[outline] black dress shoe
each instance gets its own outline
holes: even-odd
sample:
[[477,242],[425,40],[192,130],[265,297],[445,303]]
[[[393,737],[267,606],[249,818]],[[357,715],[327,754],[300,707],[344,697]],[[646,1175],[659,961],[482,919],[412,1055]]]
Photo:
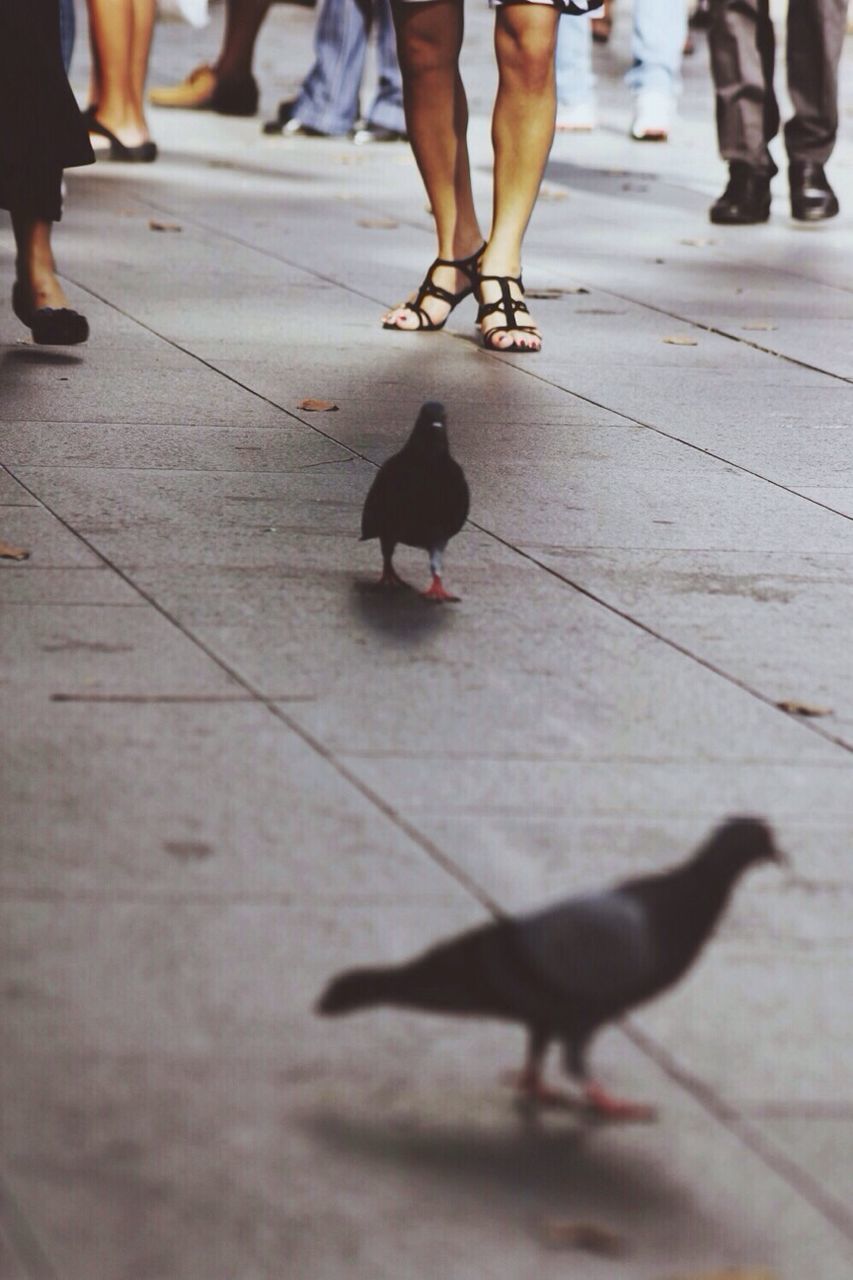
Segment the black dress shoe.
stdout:
[[711,223],[726,225],[745,225],[765,222],[769,219],[771,201],[770,186],[770,175],[756,170],[745,164],[735,162],[730,165],[730,179],[724,192],[711,208],[709,214]]
[[791,214],[794,219],[804,221],[815,221],[827,219],[836,216],[839,212],[839,203],[825,175],[823,166],[817,163],[804,161],[792,161],[789,168],[789,179],[791,199]]

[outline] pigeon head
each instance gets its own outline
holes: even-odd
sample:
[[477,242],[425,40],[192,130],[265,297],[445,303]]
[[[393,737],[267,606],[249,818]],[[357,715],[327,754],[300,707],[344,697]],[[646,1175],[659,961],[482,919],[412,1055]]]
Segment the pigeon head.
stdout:
[[776,845],[772,830],[764,820],[754,817],[733,817],[721,824],[712,834],[697,856],[697,861],[715,870],[724,878],[733,878],[753,864],[768,861],[783,865],[788,865],[788,858]]
[[417,450],[429,453],[447,453],[449,449],[447,430],[446,412],[444,406],[439,402],[428,401],[422,405],[408,443]]

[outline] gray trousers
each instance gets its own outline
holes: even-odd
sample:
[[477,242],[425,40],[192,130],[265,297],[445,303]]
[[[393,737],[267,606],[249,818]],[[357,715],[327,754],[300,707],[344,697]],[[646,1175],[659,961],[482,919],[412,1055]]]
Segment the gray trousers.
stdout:
[[[775,44],[773,27],[769,14],[769,0],[712,0],[712,20],[708,35],[716,97],[716,117],[720,154],[730,163],[739,161],[770,175],[778,171],[767,146],[779,129],[780,114],[773,86]],[[846,26],[847,0],[789,0],[786,47],[788,86],[795,113],[783,130],[789,160],[825,163],[833,150],[838,127],[838,67]]]

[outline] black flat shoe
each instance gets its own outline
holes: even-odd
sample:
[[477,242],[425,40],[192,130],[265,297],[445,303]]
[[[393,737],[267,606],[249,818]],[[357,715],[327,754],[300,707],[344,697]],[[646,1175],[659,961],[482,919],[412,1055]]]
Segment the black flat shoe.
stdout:
[[16,282],[13,287],[12,300],[13,311],[20,321],[30,329],[35,343],[41,345],[77,345],[86,341],[89,336],[89,324],[84,316],[70,308],[44,308],[34,309],[28,302],[24,289],[20,282]]
[[354,145],[360,146],[384,142],[408,142],[408,133],[379,125],[369,121],[364,126],[354,129],[351,135]]
[[[408,300],[391,310],[408,310],[417,317],[418,324],[416,329],[406,328],[383,320],[383,328],[403,332],[436,331],[443,329],[452,312],[460,302],[473,293],[478,279],[477,264],[486,247],[485,242],[475,253],[463,259],[456,260],[434,259],[414,299]],[[432,278],[434,270],[440,266],[454,267],[468,278],[469,283],[455,294],[434,283]],[[434,321],[424,309],[422,304],[427,297],[433,297],[448,304],[450,308],[446,317],[439,322]]]
[[735,162],[730,165],[730,179],[725,191],[710,209],[709,216],[712,223],[722,225],[745,225],[763,223],[769,219],[771,202],[770,175],[756,170],[745,164]]
[[96,159],[107,158],[113,161],[128,163],[149,163],[156,160],[158,153],[157,144],[151,140],[132,146],[124,145],[113,132],[91,115],[87,119],[86,124],[89,132],[106,138],[109,142],[109,149],[95,148]]
[[822,165],[813,162],[801,161],[792,161],[789,168],[789,178],[792,218],[802,221],[817,221],[831,218],[839,214],[839,204],[836,196],[827,179]]

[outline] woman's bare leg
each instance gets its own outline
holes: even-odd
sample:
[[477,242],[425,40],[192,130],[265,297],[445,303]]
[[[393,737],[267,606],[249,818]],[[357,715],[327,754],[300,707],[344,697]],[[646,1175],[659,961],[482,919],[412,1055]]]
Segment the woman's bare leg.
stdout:
[[[464,24],[462,0],[427,0],[413,5],[397,0],[394,9],[399,61],[402,69],[407,132],[426,189],[436,226],[439,257],[452,260],[471,256],[484,241],[474,209],[467,144],[468,106],[458,66]],[[453,293],[470,283],[468,277],[452,268],[440,267],[433,274],[434,283]],[[403,329],[417,329],[418,319],[411,311],[399,306],[386,313],[382,321]],[[440,322],[448,315],[448,303],[428,297],[422,306],[433,321]]]
[[96,53],[97,71],[97,119],[108,128],[127,146],[135,146],[150,139],[141,103],[141,86],[144,82],[153,25],[155,0],[88,0],[91,42]]
[[[522,242],[536,199],[553,139],[556,104],[554,57],[559,11],[548,5],[519,3],[498,8],[496,15],[495,44],[499,74],[499,86],[493,115],[494,177],[493,220],[488,245],[481,263],[482,275],[519,276]],[[494,336],[493,346],[523,345],[536,351],[541,345],[540,336],[516,330]],[[482,288],[483,301],[494,302],[500,297],[499,285],[487,281]],[[499,311],[483,319],[484,332],[507,321]],[[521,312],[519,324],[533,324],[529,316]],[[516,286],[511,286],[512,296],[521,296]]]
[[56,309],[67,308],[70,304],[55,273],[55,263],[51,246],[52,221],[31,215],[12,211],[12,221],[17,251],[16,264],[18,281],[23,287],[34,310],[47,307]]

